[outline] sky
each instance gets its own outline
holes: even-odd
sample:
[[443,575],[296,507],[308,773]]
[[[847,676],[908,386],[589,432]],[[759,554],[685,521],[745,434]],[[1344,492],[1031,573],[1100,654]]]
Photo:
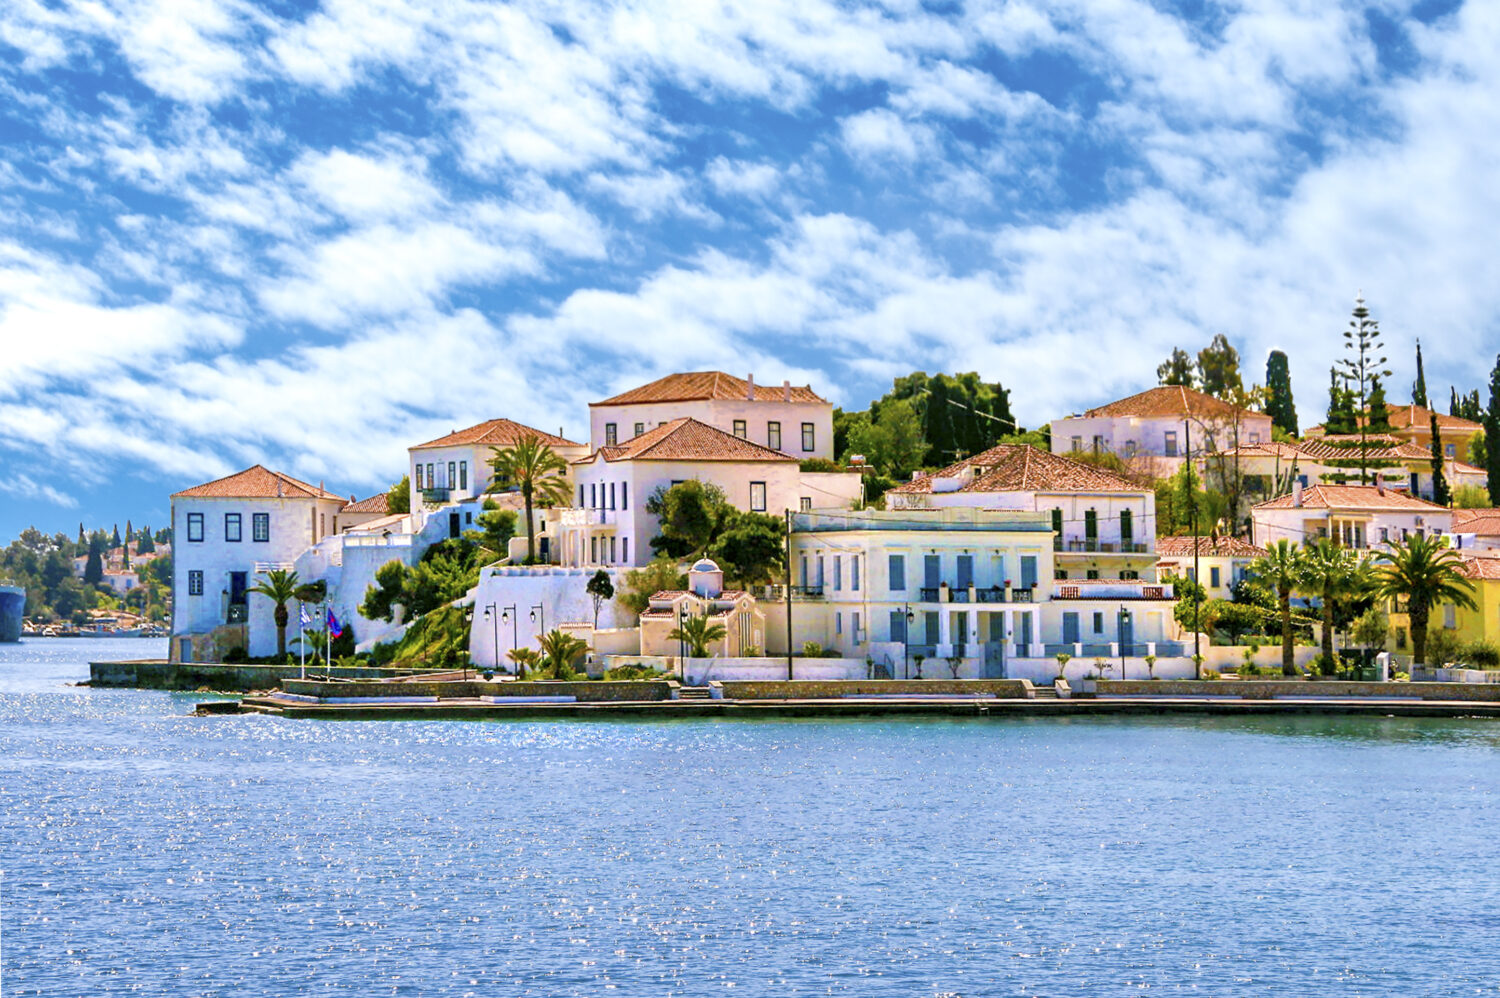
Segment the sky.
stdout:
[[588,403],[675,370],[721,369],[765,383],[809,383],[838,406],[861,408],[909,371],[974,371],[1009,388],[1017,419],[1030,426],[1145,389],[1174,345],[1195,351],[1221,332],[1239,347],[1247,381],[1262,382],[1267,351],[1287,351],[1302,425],[1319,422],[1354,297],[1362,292],[1386,336],[1393,400],[1407,400],[1420,336],[1432,392],[1483,387],[1500,343],[1500,269],[1494,251],[1500,216],[1500,3],[1329,0],[965,2],[582,2],[127,0],[7,0],[0,20],[0,541],[33,523],[49,531],[168,520],[170,492],[260,463],[361,498],[401,477],[408,446],[498,415],[585,440]]

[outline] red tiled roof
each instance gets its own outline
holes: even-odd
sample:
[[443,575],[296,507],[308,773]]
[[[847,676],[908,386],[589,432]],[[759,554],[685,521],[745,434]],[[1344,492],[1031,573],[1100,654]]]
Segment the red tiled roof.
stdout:
[[[1430,432],[1432,410],[1415,405],[1388,406],[1389,421],[1393,429],[1399,430],[1409,428]],[[1482,425],[1476,422],[1439,412],[1437,416],[1440,433],[1447,431],[1463,431],[1471,434],[1482,429]]]
[[343,501],[343,497],[257,464],[236,474],[174,493],[172,497],[245,498],[313,498]]
[[511,447],[528,437],[535,437],[550,447],[581,447],[582,445],[559,436],[502,418],[487,421],[410,448],[412,450],[438,447],[480,444],[501,447]]
[[1199,556],[1245,558],[1256,558],[1266,554],[1265,550],[1239,538],[1227,537],[1162,536],[1156,539],[1157,554],[1163,558],[1193,557],[1196,541]]
[[362,500],[349,502],[341,509],[340,513],[373,513],[383,515],[389,514],[388,501],[388,493],[381,492]]
[[[1445,507],[1400,492],[1373,486],[1349,485],[1312,485],[1302,491],[1302,507],[1353,510],[1416,511],[1448,511]],[[1283,509],[1296,508],[1293,495],[1290,493],[1256,504],[1255,509]]]
[[737,437],[689,417],[684,417],[661,424],[619,445],[602,447],[592,455],[574,462],[578,464],[587,463],[598,457],[610,462],[625,460],[671,460],[781,462],[796,461],[794,457]]
[[[749,400],[750,381],[719,371],[705,371],[670,374],[646,385],[638,387],[599,402],[590,403],[591,407],[660,402],[711,400]],[[784,385],[758,385],[754,387],[754,401],[778,402],[787,399]],[[791,386],[790,401],[805,403],[826,403],[808,386]]]
[[958,477],[964,483],[955,491],[972,493],[1032,491],[1147,493],[1150,489],[1092,465],[1041,450],[1029,445],[1000,445],[938,471],[893,488],[890,492],[901,494],[933,493],[934,479]]
[[1085,417],[1173,417],[1228,418],[1237,412],[1245,416],[1257,416],[1267,418],[1260,414],[1241,409],[1217,398],[1184,386],[1158,386],[1121,400],[1085,412]]
[[1460,509],[1452,510],[1453,516],[1452,525],[1454,532],[1487,535],[1500,535],[1500,509],[1483,508],[1477,509]]
[[[1317,461],[1344,460],[1358,462],[1361,452],[1360,439],[1357,434],[1321,435],[1307,439],[1300,444],[1299,449],[1304,457]],[[1363,450],[1367,461],[1371,459],[1383,459],[1403,461],[1432,459],[1430,449],[1393,435],[1379,434],[1366,436]]]
[[1460,568],[1465,576],[1472,579],[1485,580],[1500,580],[1500,558],[1492,555],[1460,555]]

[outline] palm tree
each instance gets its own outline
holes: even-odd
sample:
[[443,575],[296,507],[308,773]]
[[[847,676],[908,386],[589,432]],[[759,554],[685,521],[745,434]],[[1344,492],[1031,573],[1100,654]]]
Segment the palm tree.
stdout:
[[1300,588],[1306,595],[1319,597],[1322,605],[1322,653],[1325,670],[1332,669],[1334,661],[1334,605],[1337,598],[1357,592],[1363,587],[1368,573],[1364,562],[1350,549],[1337,544],[1330,538],[1321,538],[1308,545],[1303,554],[1303,576]]
[[277,631],[277,656],[281,659],[286,653],[286,634],[289,617],[287,604],[297,598],[299,587],[297,572],[280,569],[272,569],[264,573],[264,580],[249,588],[249,591],[263,595],[272,600],[275,605],[273,617]]
[[1414,665],[1425,665],[1427,630],[1431,609],[1439,604],[1448,603],[1473,611],[1477,609],[1474,599],[1475,587],[1464,574],[1460,557],[1438,537],[1413,534],[1401,544],[1377,553],[1373,591],[1378,597],[1407,600],[1410,623]]
[[685,617],[668,635],[668,639],[686,642],[689,647],[689,657],[704,658],[710,656],[709,645],[726,637],[728,631],[723,624],[713,623],[706,614],[702,616]]
[[1268,546],[1266,554],[1256,559],[1249,568],[1250,574],[1276,593],[1280,610],[1282,637],[1282,663],[1283,675],[1295,675],[1293,636],[1290,605],[1290,599],[1304,572],[1302,551],[1285,538]]
[[553,630],[542,636],[539,640],[543,666],[553,679],[563,678],[577,660],[590,649],[586,642],[560,630]]
[[534,649],[528,648],[517,648],[507,652],[508,656],[516,666],[515,672],[517,680],[524,679],[528,669],[538,667],[541,658],[540,653]]
[[500,492],[518,489],[523,497],[527,532],[527,564],[535,563],[535,536],[533,510],[536,503],[548,507],[566,502],[569,497],[569,487],[565,477],[567,470],[567,463],[535,435],[528,435],[509,448],[492,448],[493,454],[490,463],[494,473],[494,481],[488,492]]

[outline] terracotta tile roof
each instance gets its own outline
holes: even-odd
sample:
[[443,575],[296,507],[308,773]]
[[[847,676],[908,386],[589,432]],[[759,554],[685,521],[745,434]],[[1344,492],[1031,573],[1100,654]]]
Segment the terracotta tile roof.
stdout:
[[588,457],[577,460],[575,464],[589,463],[599,456],[610,462],[625,460],[670,460],[784,462],[798,460],[786,454],[745,440],[694,419],[685,417],[661,424],[619,445],[603,447]]
[[[1349,510],[1397,511],[1436,511],[1447,512],[1447,508],[1407,494],[1371,485],[1314,485],[1303,489],[1301,507]],[[1295,508],[1293,494],[1289,493],[1254,505],[1256,509],[1284,509]]]
[[[1388,406],[1389,421],[1394,430],[1413,428],[1417,430],[1430,432],[1432,410],[1416,405]],[[1482,429],[1482,425],[1476,422],[1439,412],[1437,414],[1440,433],[1447,431],[1472,433]]]
[[1269,417],[1238,408],[1217,398],[1184,386],[1158,386],[1129,397],[1085,412],[1085,417],[1176,417],[1225,418],[1238,411],[1247,416]]
[[896,494],[933,493],[934,479],[958,477],[963,483],[955,491],[973,493],[1022,491],[1071,492],[1147,493],[1150,489],[1097,467],[1027,445],[999,445],[982,453],[889,490]]
[[[1298,446],[1303,456],[1316,461],[1345,460],[1358,462],[1360,454],[1360,437],[1356,434],[1312,436]],[[1431,449],[1392,435],[1379,434],[1366,436],[1364,451],[1366,459],[1382,459],[1403,461],[1431,459]]]
[[1453,509],[1453,532],[1487,535],[1500,535],[1500,509],[1482,508],[1478,509]]
[[1229,448],[1217,453],[1227,457],[1253,458],[1258,457],[1293,459],[1304,457],[1305,453],[1298,445],[1275,441],[1259,443],[1244,444],[1236,448]]
[[1257,558],[1265,554],[1265,550],[1239,538],[1224,537],[1163,536],[1156,539],[1157,554],[1163,558],[1192,558],[1196,541],[1199,556],[1243,558]]
[[314,498],[344,501],[343,497],[257,464],[236,474],[174,493],[172,498],[204,497],[209,498]]
[[[602,401],[591,403],[591,407],[660,402],[711,400],[749,400],[750,381],[719,371],[705,371],[670,374],[646,385],[635,388]],[[753,388],[755,401],[777,402],[785,400],[786,395],[784,385],[757,385]],[[827,403],[809,386],[791,386],[791,401],[805,403]]]
[[1500,580],[1500,557],[1480,555],[1461,556],[1460,569],[1466,577],[1479,580]]
[[581,447],[582,445],[559,436],[499,417],[415,446],[411,450],[448,446],[471,445],[485,445],[501,447],[512,447],[527,437],[536,437],[543,443],[551,447]]
[[341,509],[340,513],[373,513],[383,515],[389,514],[388,494],[381,492],[362,500],[349,502]]

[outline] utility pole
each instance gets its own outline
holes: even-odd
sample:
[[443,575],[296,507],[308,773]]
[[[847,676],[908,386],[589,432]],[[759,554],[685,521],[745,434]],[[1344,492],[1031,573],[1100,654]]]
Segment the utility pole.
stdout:
[[784,587],[786,622],[787,660],[787,680],[792,681],[794,676],[792,625],[792,550],[791,541],[793,517],[792,511],[789,507],[785,512],[785,573],[786,583]]

